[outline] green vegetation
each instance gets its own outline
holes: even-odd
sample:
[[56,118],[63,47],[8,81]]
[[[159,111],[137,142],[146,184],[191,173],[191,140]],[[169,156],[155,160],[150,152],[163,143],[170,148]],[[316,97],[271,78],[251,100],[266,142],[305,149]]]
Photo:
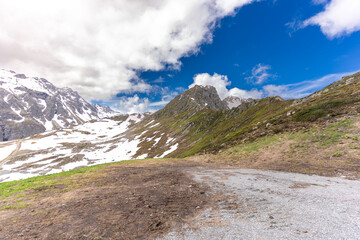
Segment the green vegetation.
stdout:
[[0,207],[0,210],[7,210],[14,209],[18,209],[27,208],[25,207],[29,206],[29,204],[12,204],[14,205],[9,205],[2,207]]
[[[186,157],[201,152],[217,152],[225,146],[233,146],[243,141],[250,142],[267,135],[267,136],[299,131],[301,129],[312,129],[313,135],[306,136],[314,142],[318,142],[323,147],[336,143],[347,136],[356,141],[357,137],[342,131],[328,129],[324,131],[315,132],[316,127],[326,125],[325,121],[337,116],[360,110],[358,103],[360,99],[360,72],[332,84],[325,89],[305,98],[298,100],[284,100],[278,97],[269,97],[244,104],[237,108],[229,110],[199,109],[195,101],[190,101],[187,95],[196,93],[185,92],[183,96],[179,96],[172,101],[163,109],[155,114],[152,120],[161,124],[149,129],[144,125],[137,128],[135,134],[140,134],[148,130],[145,136],[152,137],[155,132],[167,132],[169,137],[177,137],[179,145],[178,149],[172,153],[170,157]],[[149,145],[145,143],[143,147],[144,152],[148,151]],[[197,95],[190,96],[197,100]],[[156,157],[156,152],[152,153]]]
[[334,157],[340,157],[344,154],[340,151],[336,151],[331,155]]
[[261,138],[256,140],[256,141],[248,143],[243,143],[245,144],[238,145],[230,149],[229,151],[238,152],[252,153],[257,152],[261,149],[263,149],[270,146],[280,142],[283,136],[275,135],[277,136],[270,136]]
[[342,139],[350,139],[354,141],[358,141],[358,136],[354,136],[348,135],[352,133],[351,132],[350,130],[354,127],[349,119],[346,119],[339,122],[332,124],[328,125],[326,128],[319,132],[314,134],[314,136],[312,139],[313,142],[318,142],[320,147],[324,148],[329,147],[329,146],[338,144]]
[[110,163],[81,168],[69,171],[54,174],[35,177],[17,181],[6,182],[0,183],[0,198],[6,198],[25,191],[33,189],[34,190],[40,189],[43,187],[51,188],[53,186],[61,184],[65,184],[69,188],[76,186],[77,181],[72,181],[77,179],[78,175],[87,174],[91,173],[92,174],[96,173],[100,173],[102,169],[106,166],[114,164],[126,164],[135,162],[146,161],[144,160],[131,160],[127,161],[123,161],[115,163]]
[[[241,139],[245,136],[253,131],[254,127],[265,127],[266,123],[271,123],[279,128],[276,124],[281,124],[281,115],[285,113],[287,106],[288,108],[293,101],[285,101],[274,98],[266,98],[261,100],[255,105],[248,108],[223,112],[215,111],[204,111],[194,116],[190,120],[191,124],[188,131],[187,136],[183,137],[187,139],[187,146],[191,146],[191,148],[186,149],[179,154],[173,156],[184,157],[189,156],[206,149],[213,150],[218,150],[224,142],[235,142]],[[183,131],[183,129],[179,129],[179,131]]]
[[[291,153],[301,151],[298,153],[306,153],[311,148],[319,149],[323,150],[339,144],[343,144],[346,140],[346,146],[352,149],[360,149],[357,142],[359,141],[359,132],[354,132],[353,129],[352,120],[347,119],[331,124],[321,129],[313,128],[303,131],[291,132],[258,138],[254,141],[237,145],[228,149],[226,153],[244,153],[248,154],[252,153],[256,153],[260,150],[281,146],[286,142],[289,142],[290,150]],[[343,151],[336,150],[332,155],[333,156],[339,157],[343,155]]]
[[103,165],[98,165],[96,166],[92,166],[69,171],[60,173],[42,176],[35,177],[17,181],[8,182],[0,183],[0,197],[5,198],[11,196],[17,193],[25,191],[31,189],[35,189],[40,188],[46,186],[50,187],[57,184],[63,183],[61,178],[71,176],[78,174],[82,174],[95,171]]
[[343,105],[347,102],[339,100],[335,101],[330,101],[313,105],[306,108],[302,110],[294,116],[296,121],[309,122],[313,122],[320,118],[325,116],[329,114],[334,114],[336,106],[337,107]]

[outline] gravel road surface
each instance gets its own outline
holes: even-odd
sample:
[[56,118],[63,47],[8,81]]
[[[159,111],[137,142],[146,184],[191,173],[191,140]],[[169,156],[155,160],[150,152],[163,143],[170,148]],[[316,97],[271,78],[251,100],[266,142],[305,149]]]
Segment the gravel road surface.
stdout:
[[190,220],[180,231],[170,233],[161,239],[360,239],[360,181],[352,181],[340,178],[334,178],[270,171],[248,170],[201,170],[191,172],[197,181],[205,182],[211,186],[214,192],[213,198],[214,202],[213,206],[208,209],[195,219]]

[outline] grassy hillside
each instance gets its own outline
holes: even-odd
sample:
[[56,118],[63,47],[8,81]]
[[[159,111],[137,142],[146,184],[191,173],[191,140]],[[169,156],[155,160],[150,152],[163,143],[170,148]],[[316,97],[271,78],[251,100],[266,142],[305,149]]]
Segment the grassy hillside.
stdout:
[[302,130],[282,133],[261,137],[253,141],[236,145],[222,151],[216,154],[207,154],[199,156],[190,157],[190,159],[196,159],[208,163],[220,163],[231,166],[243,168],[249,168],[275,170],[329,176],[345,177],[351,179],[360,179],[360,115],[347,115],[338,118],[321,126],[314,126]]
[[[360,72],[356,74],[346,77],[311,95],[305,98],[297,100],[284,100],[278,97],[270,97],[244,104],[237,108],[230,110],[216,110],[208,108],[204,108],[195,112],[193,107],[185,108],[186,103],[182,102],[179,111],[175,111],[170,106],[178,106],[181,98],[175,99],[165,108],[136,127],[132,133],[139,134],[143,134],[143,137],[148,139],[161,137],[162,148],[167,148],[166,140],[170,138],[176,138],[176,141],[179,145],[176,151],[170,154],[171,157],[184,157],[199,153],[217,152],[222,149],[244,142],[250,142],[260,137],[272,135],[287,132],[296,132],[303,129],[307,129],[322,126],[336,117],[349,114],[355,114],[360,111]],[[139,154],[145,152],[154,145],[154,141],[144,142]],[[155,157],[158,151],[154,148],[149,157]],[[147,127],[151,120],[156,126],[149,129]],[[167,133],[167,138],[161,136],[160,133]]]

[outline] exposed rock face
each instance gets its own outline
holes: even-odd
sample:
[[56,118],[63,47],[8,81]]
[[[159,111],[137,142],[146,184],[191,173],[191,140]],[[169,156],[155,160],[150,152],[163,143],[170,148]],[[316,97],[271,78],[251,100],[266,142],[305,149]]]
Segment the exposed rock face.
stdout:
[[166,107],[160,110],[154,114],[154,118],[158,118],[164,115],[169,116],[182,112],[188,112],[191,116],[200,110],[207,108],[213,110],[227,110],[229,109],[225,102],[221,100],[215,88],[211,86],[199,86],[197,85],[192,88],[175,97],[170,103],[166,105]]
[[243,104],[244,103],[254,102],[252,101],[254,100],[250,98],[248,99],[242,98],[231,96],[230,96],[226,98],[222,101],[228,106],[229,109],[235,108]]
[[49,130],[81,124],[90,120],[113,116],[117,114],[109,108],[98,105],[94,105],[87,102],[76,92],[69,88],[58,88],[45,79],[41,78],[29,78],[22,74],[17,74],[12,71],[0,70],[0,141],[3,141],[27,137],[31,135]]

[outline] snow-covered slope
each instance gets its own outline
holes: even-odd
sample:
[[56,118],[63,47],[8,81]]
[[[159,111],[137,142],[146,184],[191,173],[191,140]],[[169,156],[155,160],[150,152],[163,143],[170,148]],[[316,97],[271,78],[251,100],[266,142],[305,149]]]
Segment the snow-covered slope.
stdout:
[[226,98],[222,101],[228,106],[229,109],[235,108],[246,102],[252,101],[252,99],[238,98],[240,97],[238,97],[231,96]]
[[94,105],[87,102],[76,92],[69,88],[58,88],[45,79],[33,77],[28,77],[23,74],[16,74],[14,71],[0,70],[0,141],[24,138],[40,132],[67,127],[84,123],[91,120],[114,116],[118,114],[109,108],[98,105]]
[[[148,114],[133,114],[131,115],[123,115],[121,120],[104,119],[97,121],[92,121],[72,128],[50,131],[45,132],[26,139],[9,141],[0,143],[0,152],[5,154],[0,154],[0,182],[22,179],[30,177],[66,171],[80,167],[123,160],[129,160],[134,158],[141,159],[147,158],[148,154],[144,153],[139,154],[140,145],[153,143],[154,147],[157,148],[165,142],[168,147],[164,149],[158,157],[163,157],[176,150],[178,144],[174,143],[170,143],[172,139],[167,137],[167,133],[163,133],[161,138],[154,142],[144,136],[146,129],[142,134],[134,135],[128,133],[127,130],[143,119]],[[151,124],[148,124],[147,130],[155,126]],[[162,137],[163,142],[159,142]]]

